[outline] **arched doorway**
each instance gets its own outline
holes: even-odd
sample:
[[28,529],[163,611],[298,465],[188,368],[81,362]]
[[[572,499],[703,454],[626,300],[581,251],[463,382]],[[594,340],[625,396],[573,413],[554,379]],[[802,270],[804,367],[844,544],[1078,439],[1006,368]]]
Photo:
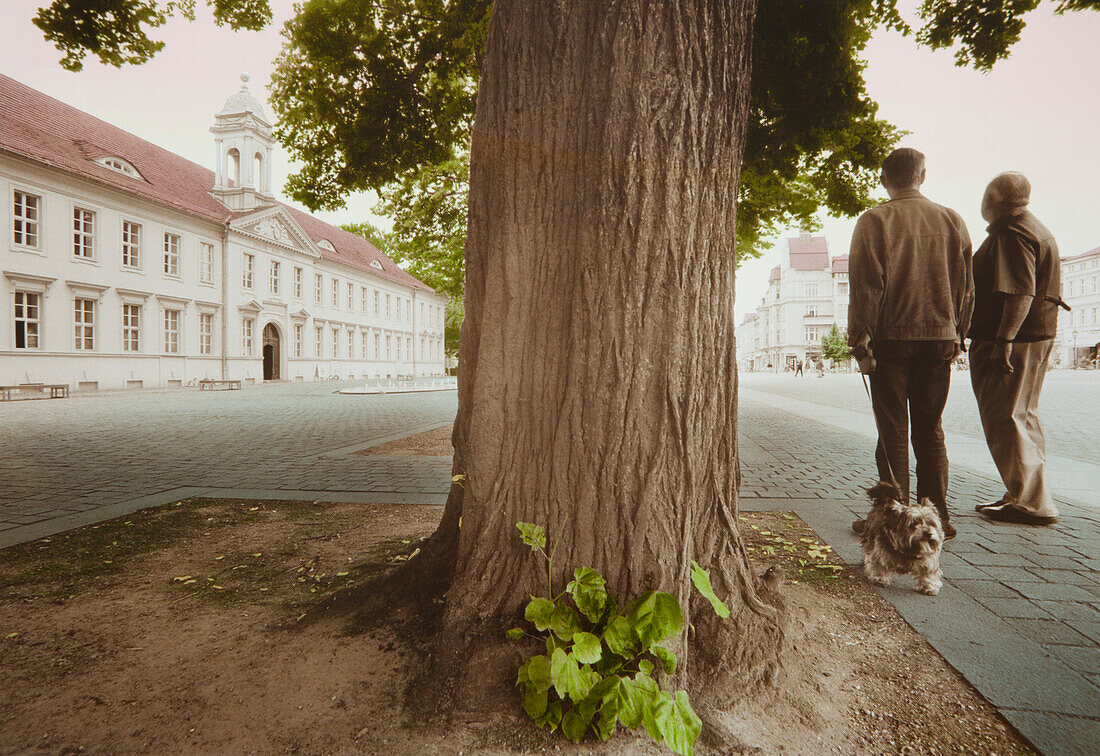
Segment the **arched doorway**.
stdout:
[[268,381],[280,379],[280,338],[278,330],[273,323],[268,323],[263,329],[263,380]]

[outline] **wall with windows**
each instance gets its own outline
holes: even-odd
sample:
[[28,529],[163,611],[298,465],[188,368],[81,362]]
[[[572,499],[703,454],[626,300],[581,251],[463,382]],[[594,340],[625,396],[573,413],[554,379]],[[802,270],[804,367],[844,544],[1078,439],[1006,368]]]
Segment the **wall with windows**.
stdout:
[[1096,358],[1100,341],[1100,247],[1082,254],[1062,259],[1062,298],[1072,307],[1072,311],[1059,310],[1058,330],[1052,360],[1058,366],[1070,368]]
[[0,290],[4,303],[4,316],[0,318],[0,384],[11,385],[27,382],[67,383],[78,389],[182,385],[200,378],[220,375],[216,327],[208,344],[200,340],[201,315],[220,320],[221,226],[5,155],[0,158],[0,229]]

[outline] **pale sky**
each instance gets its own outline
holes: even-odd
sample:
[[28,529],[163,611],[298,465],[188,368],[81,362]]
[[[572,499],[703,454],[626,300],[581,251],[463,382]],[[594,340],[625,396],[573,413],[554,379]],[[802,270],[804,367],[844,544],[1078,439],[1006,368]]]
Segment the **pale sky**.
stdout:
[[[1077,255],[1100,245],[1100,81],[1094,44],[1100,37],[1100,12],[1081,12],[1053,17],[1049,1],[1028,17],[1028,25],[1010,58],[985,75],[955,67],[949,51],[931,52],[894,33],[879,32],[866,50],[868,89],[880,106],[880,116],[911,132],[903,143],[926,153],[928,174],[924,194],[961,212],[976,246],[985,236],[979,210],[981,195],[988,180],[1001,170],[1022,170],[1033,184],[1032,210],[1053,231],[1064,256]],[[238,74],[248,71],[252,93],[265,102],[274,60],[281,48],[281,25],[293,12],[293,0],[272,0],[276,21],[262,32],[234,32],[216,27],[204,2],[199,3],[197,22],[174,20],[153,34],[168,44],[150,63],[116,69],[88,59],[81,73],[71,73],[58,66],[59,54],[29,21],[44,0],[4,0],[0,7],[0,72],[193,161],[213,168],[212,116],[240,85]],[[779,261],[779,245],[759,260],[746,263],[738,273],[737,318],[754,309],[766,287],[768,271]],[[373,196],[350,196],[347,209],[318,215],[335,224],[372,218]],[[833,255],[846,253],[855,219],[825,219],[824,232]],[[272,165],[274,185],[281,186],[294,168],[279,150]]]

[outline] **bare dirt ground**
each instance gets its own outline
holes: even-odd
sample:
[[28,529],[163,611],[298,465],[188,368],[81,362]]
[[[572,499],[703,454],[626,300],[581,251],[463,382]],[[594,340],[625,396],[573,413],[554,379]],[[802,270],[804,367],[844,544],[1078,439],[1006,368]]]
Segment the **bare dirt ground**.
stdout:
[[[323,601],[404,559],[439,521],[440,507],[230,500],[189,500],[0,551],[0,753],[407,754],[668,753],[625,732],[603,745],[590,739],[578,746],[532,727],[506,685],[497,714],[441,720],[423,689],[424,627],[399,615],[366,625],[347,612],[320,607]],[[853,572],[840,564],[801,521],[789,513],[743,514],[743,528],[757,568],[781,563],[789,581],[785,591],[792,616],[792,641],[776,689],[753,695],[723,717],[738,739],[720,753],[801,754],[1033,754],[1011,727]],[[500,669],[491,676],[510,679],[515,670]]]
[[366,449],[357,453],[361,455],[406,455],[429,456],[452,456],[453,452],[451,437],[453,425],[438,429]]

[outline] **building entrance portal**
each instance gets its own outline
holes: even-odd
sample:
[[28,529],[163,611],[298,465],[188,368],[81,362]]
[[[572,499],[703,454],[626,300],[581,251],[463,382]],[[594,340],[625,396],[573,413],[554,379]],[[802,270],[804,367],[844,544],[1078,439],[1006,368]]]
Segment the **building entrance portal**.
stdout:
[[278,329],[270,323],[264,327],[263,334],[263,380],[268,381],[280,379],[279,369],[280,361],[280,339]]

